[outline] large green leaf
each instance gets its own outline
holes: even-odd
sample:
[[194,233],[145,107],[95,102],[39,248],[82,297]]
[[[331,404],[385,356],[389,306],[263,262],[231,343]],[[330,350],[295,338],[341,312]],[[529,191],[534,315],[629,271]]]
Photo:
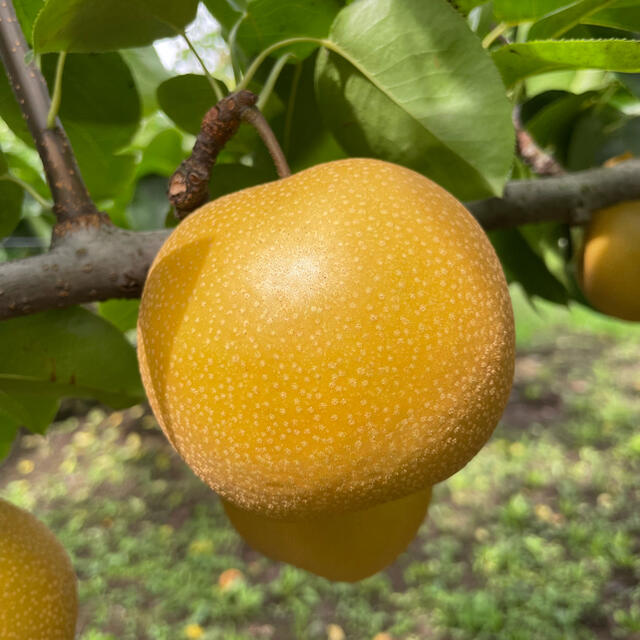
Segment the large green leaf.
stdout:
[[533,25],[529,31],[527,36],[528,40],[540,40],[558,38],[574,27],[582,22],[587,21],[590,15],[599,11],[613,4],[617,0],[582,0],[563,9],[552,13],[546,16]]
[[19,422],[6,412],[0,406],[0,462],[9,454],[19,428]]
[[471,11],[475,7],[485,3],[488,0],[455,0],[453,3],[456,8],[465,15]]
[[[526,128],[542,148],[552,147],[557,159],[564,163],[566,159],[567,149],[570,142],[573,125],[583,112],[596,102],[598,94],[594,92],[587,92],[577,95],[565,92],[547,92],[555,95],[556,99],[537,111],[533,116],[525,121]],[[532,102],[544,98],[545,94],[535,97]]]
[[498,67],[507,86],[511,86],[520,80],[533,75],[563,69],[601,69],[624,72],[640,72],[640,45],[637,41],[612,39],[610,40],[580,40],[538,41],[506,45],[493,52],[493,58]]
[[183,130],[194,135],[198,135],[203,115],[218,102],[212,87],[205,76],[196,74],[186,74],[173,77],[160,84],[157,90],[157,100],[162,110]]
[[640,156],[640,117],[627,118],[609,106],[605,109],[594,108],[582,117],[577,123],[574,129],[569,150],[569,166],[571,170],[579,170],[601,165],[608,159],[629,153],[636,157]]
[[0,411],[11,417],[19,426],[23,426],[36,433],[44,433],[54,418],[59,406],[59,398],[36,394],[25,394],[14,392],[10,393],[0,390]]
[[100,52],[149,45],[156,39],[174,36],[195,18],[198,0],[48,0],[34,23],[34,47],[37,53],[60,51],[75,52]]
[[286,156],[293,173],[320,163],[344,157],[345,154],[324,122],[317,102],[313,74],[315,59],[312,55],[305,60],[299,70],[292,67],[286,68],[281,75],[276,89],[286,108],[282,114],[271,121],[281,143]]
[[[335,0],[250,0],[237,29],[237,42],[248,55],[257,53],[270,45],[288,38],[305,36],[323,38],[327,36],[332,22],[340,8],[340,4]],[[289,48],[300,60],[310,54],[318,45],[304,43],[294,45]]]
[[323,114],[337,139],[349,154],[378,157],[410,167],[430,177],[462,199],[473,199],[500,193],[509,173],[513,155],[513,131],[510,105],[495,67],[464,19],[444,0],[361,0],[342,9],[332,27],[329,39],[332,44],[319,56],[316,77],[317,96]]
[[568,303],[568,293],[565,287],[549,270],[542,257],[535,252],[518,229],[506,229],[490,232],[489,237],[497,252],[509,282],[519,282],[530,296],[537,296],[551,301],[555,303],[564,304]]
[[[133,176],[135,161],[134,155],[114,155],[123,147],[129,143],[139,124],[141,113],[140,100],[132,74],[119,53],[102,53],[98,54],[74,54],[67,56],[62,83],[62,101],[60,109],[60,117],[68,135],[82,174],[92,197],[98,199],[114,197]],[[48,55],[43,57],[43,72],[51,87],[55,72],[56,56]]]
[[14,3],[15,11],[26,39],[29,44],[32,44],[33,27],[38,14],[45,3],[45,0],[19,0]]
[[115,407],[127,406],[139,401],[144,396],[139,376],[135,350],[119,331],[107,321],[80,307],[62,310],[50,311],[0,322],[0,390],[12,396],[18,394],[58,398],[66,396],[92,397]]
[[576,0],[493,0],[495,18],[508,23],[515,24],[528,21],[535,20],[551,12],[558,10],[567,5],[571,4]]
[[637,0],[617,0],[613,5],[603,10],[589,16],[583,21],[588,24],[619,29],[634,32],[640,32],[640,5]]

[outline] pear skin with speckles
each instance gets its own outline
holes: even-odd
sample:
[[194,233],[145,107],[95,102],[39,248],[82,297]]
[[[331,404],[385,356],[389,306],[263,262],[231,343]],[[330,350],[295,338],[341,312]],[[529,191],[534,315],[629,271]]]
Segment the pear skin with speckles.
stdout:
[[0,498],[0,639],[5,640],[73,640],[78,612],[77,588],[75,575],[69,558],[65,550],[49,529],[31,514]]
[[360,510],[337,514],[324,514],[308,519],[292,521],[276,519],[239,508],[228,502],[223,502],[226,513],[236,530],[252,548],[275,560],[283,561],[331,580],[338,581],[355,582],[370,576],[392,563],[398,555],[404,551],[415,536],[427,512],[431,496],[431,488],[407,496]]
[[483,230],[460,202],[426,177],[398,165],[371,159],[347,159],[322,164],[283,179],[224,196],[201,207],[178,225],[155,257],[143,291],[138,323],[138,355],[143,382],[153,410],[169,441],[195,472],[226,500],[241,508],[271,517],[296,518],[358,510],[409,495],[444,480],[464,466],[490,437],[503,411],[511,388],[514,364],[514,324],[510,298],[501,265]]
[[586,228],[583,245],[579,255],[578,280],[581,288],[589,302],[602,313],[629,321],[640,322],[640,200],[622,202],[594,212]]

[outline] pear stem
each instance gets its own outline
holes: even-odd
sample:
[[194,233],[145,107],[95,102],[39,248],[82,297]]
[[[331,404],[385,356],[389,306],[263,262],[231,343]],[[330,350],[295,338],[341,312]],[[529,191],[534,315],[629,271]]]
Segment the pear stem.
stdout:
[[214,164],[219,153],[228,141],[236,132],[242,120],[244,112],[255,105],[258,97],[248,90],[230,94],[221,100],[205,114],[191,154],[187,159],[183,161],[169,180],[168,199],[173,206],[177,217],[182,219],[206,202],[209,196],[208,186]]
[[279,178],[284,178],[292,175],[287,161],[274,133],[262,113],[255,107],[249,107],[242,114],[242,118],[256,129],[268,150],[274,162]]

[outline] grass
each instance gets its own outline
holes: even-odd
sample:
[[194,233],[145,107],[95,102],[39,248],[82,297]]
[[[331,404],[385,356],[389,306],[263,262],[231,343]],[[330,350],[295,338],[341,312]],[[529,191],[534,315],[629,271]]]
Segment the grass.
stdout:
[[514,298],[519,332],[519,353],[513,397],[491,441],[465,469],[435,488],[429,515],[408,551],[389,569],[355,585],[332,583],[297,569],[269,561],[246,547],[228,524],[217,499],[174,455],[143,406],[112,414],[95,408],[82,418],[71,417],[56,425],[46,438],[26,435],[0,472],[0,494],[45,519],[69,551],[80,580],[81,612],[78,637],[84,640],[144,640],[355,639],[392,638],[396,640],[454,639],[565,640],[640,638],[640,486],[637,481],[640,462],[640,328],[600,317],[580,308],[563,310],[542,305],[537,316],[517,293]]

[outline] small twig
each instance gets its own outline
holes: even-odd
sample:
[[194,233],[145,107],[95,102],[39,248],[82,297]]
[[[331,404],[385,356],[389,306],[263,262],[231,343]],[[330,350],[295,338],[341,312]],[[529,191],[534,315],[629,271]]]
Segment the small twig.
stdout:
[[58,56],[53,93],[51,97],[51,103],[47,119],[47,124],[49,129],[53,129],[55,126],[61,102],[62,92],[62,79],[64,66],[66,58],[66,52],[60,52]]
[[181,219],[206,202],[209,194],[208,187],[212,169],[218,154],[240,126],[243,112],[254,105],[258,97],[250,91],[240,91],[224,98],[208,111],[205,115],[191,155],[183,162],[169,180],[168,197],[175,210],[177,217]]
[[284,178],[290,176],[291,172],[283,152],[271,128],[261,112],[256,107],[252,107],[245,110],[242,114],[242,119],[255,127],[266,146],[274,162],[279,178]]
[[482,41],[482,47],[487,49],[493,44],[495,40],[501,37],[509,28],[509,24],[502,22],[494,27],[484,38]]
[[519,155],[528,166],[539,176],[557,176],[565,174],[564,168],[549,154],[542,150],[536,143],[533,138],[525,129],[520,117],[519,108],[515,108],[512,117],[516,133],[517,150]]
[[285,157],[268,123],[256,107],[257,96],[249,91],[244,90],[229,95],[214,106],[205,115],[190,157],[183,161],[169,181],[168,198],[175,211],[176,215],[180,220],[205,203],[209,196],[208,185],[217,156],[228,141],[236,132],[242,120],[246,121],[255,127],[271,154],[279,177],[285,177],[291,174]]
[[74,220],[84,216],[91,216],[95,224],[108,223],[108,218],[98,212],[87,191],[68,140],[60,122],[56,119],[54,128],[49,128],[48,119],[51,103],[46,83],[40,71],[33,61],[26,65],[25,58],[29,50],[22,32],[11,0],[1,0],[0,5],[0,55],[14,92],[42,160],[46,177],[54,202],[53,210],[58,220],[54,233],[54,240],[60,235],[65,233]]
[[35,200],[40,204],[42,208],[50,210],[54,204],[44,198],[29,184],[12,174],[7,173],[0,176],[0,180],[9,181],[19,185],[24,190],[28,192],[32,197]]

